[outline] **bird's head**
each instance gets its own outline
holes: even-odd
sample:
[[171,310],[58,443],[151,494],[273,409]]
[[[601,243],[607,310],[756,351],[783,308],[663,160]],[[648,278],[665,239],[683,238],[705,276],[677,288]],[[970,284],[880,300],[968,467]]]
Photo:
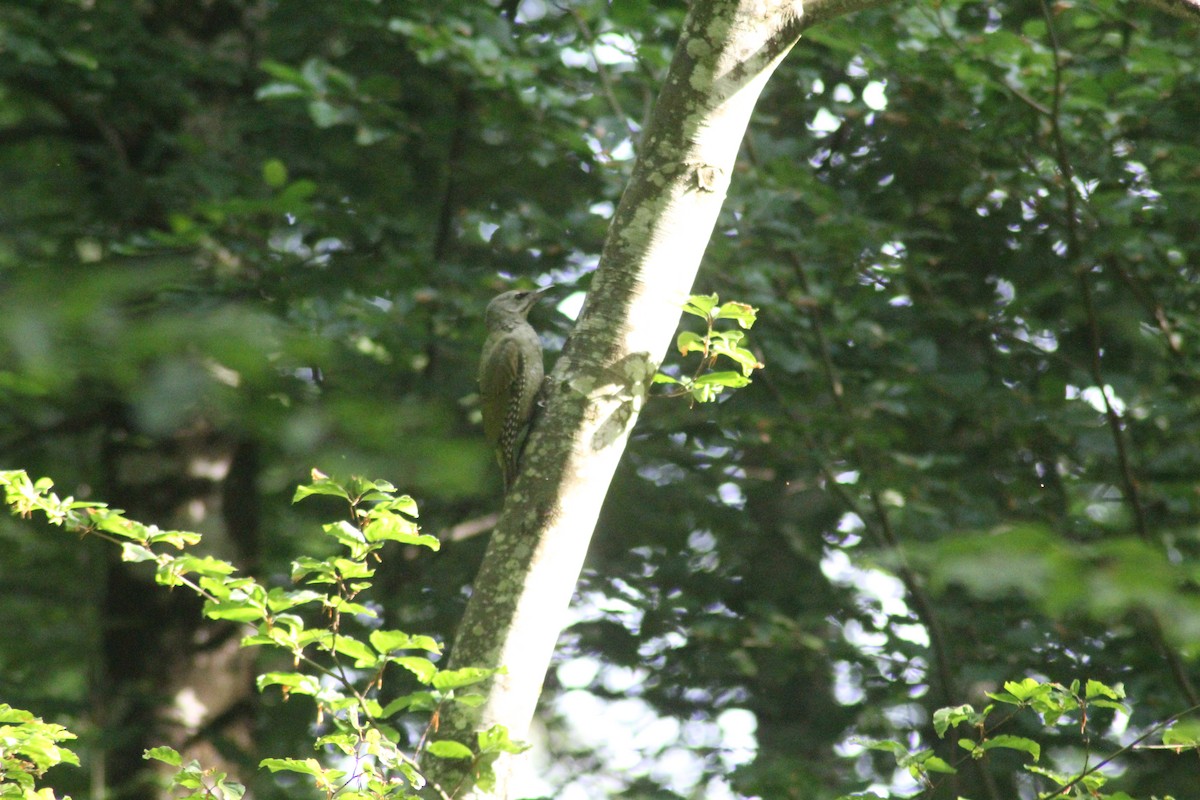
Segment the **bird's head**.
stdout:
[[534,290],[513,290],[505,292],[495,297],[487,306],[485,320],[489,327],[502,321],[514,318],[525,319],[531,308],[536,304],[543,294],[552,287],[549,286]]

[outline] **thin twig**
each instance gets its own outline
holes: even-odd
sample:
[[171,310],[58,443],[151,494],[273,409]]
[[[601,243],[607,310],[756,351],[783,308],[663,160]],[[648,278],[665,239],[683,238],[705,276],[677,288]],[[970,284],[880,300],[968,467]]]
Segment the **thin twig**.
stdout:
[[1105,266],[1113,270],[1127,284],[1134,296],[1152,318],[1162,335],[1169,351],[1175,358],[1180,358],[1184,355],[1179,342],[1179,336],[1168,319],[1164,308],[1137,279],[1134,275],[1121,264],[1119,259],[1111,255],[1105,258]]
[[1090,775],[1100,770],[1128,751],[1136,749],[1138,745],[1159,731],[1164,729],[1183,717],[1200,709],[1200,702],[1184,710],[1179,712],[1152,726],[1145,732],[1123,747],[1103,759],[1090,768],[1082,772],[1073,779],[1050,794],[1042,797],[1051,798],[1063,795]]
[[613,83],[607,69],[596,54],[595,44],[596,40],[594,34],[586,20],[575,7],[556,5],[559,9],[568,13],[572,18],[588,46],[603,93],[613,112],[626,126],[631,136],[636,140],[638,130],[631,120],[631,116],[627,114],[616,95]]
[[[958,54],[964,58],[977,61],[974,51],[968,50],[952,33],[946,26],[940,11],[936,9],[930,10],[924,7],[917,7],[918,12],[923,14],[930,19]],[[1038,102],[1023,90],[1010,84],[1003,78],[994,79],[1001,87],[1017,99],[1043,116],[1049,116],[1051,111]]]

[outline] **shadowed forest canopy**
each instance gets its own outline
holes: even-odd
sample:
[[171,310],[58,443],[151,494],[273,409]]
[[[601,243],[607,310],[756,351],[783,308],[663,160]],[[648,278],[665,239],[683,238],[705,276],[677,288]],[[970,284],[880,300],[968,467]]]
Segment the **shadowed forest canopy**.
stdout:
[[[1108,0],[945,2],[890,4],[812,27],[777,70],[758,104],[694,291],[757,307],[754,384],[710,405],[656,398],[646,406],[614,480],[539,707],[527,797],[831,799],[857,791],[908,797],[921,787],[873,738],[928,746],[960,772],[939,776],[922,797],[1029,798],[1052,787],[1010,750],[976,758],[934,729],[936,708],[984,703],[1008,681],[1092,679],[1124,687],[1132,713],[1098,710],[1086,741],[1071,724],[1049,732],[1016,717],[1003,732],[1039,738],[1042,768],[1068,771],[1112,753],[1155,724],[1200,704],[1200,158],[1200,26],[1137,3]],[[288,584],[290,560],[325,550],[321,510],[288,502],[310,469],[389,480],[419,503],[422,530],[443,540],[438,555],[387,550],[375,583],[382,620],[451,643],[502,499],[501,479],[479,424],[476,370],[487,300],[505,288],[556,285],[531,315],[552,365],[587,289],[688,7],[679,0],[523,0],[515,17],[478,0],[136,0],[0,0],[0,467],[51,476],[63,494],[106,502],[147,523],[205,533],[204,548],[272,585]],[[30,519],[0,518],[0,700],[75,730],[83,768],[51,772],[54,788],[77,798],[150,798],[141,751],[165,741],[231,771],[261,799],[307,796],[255,769],[263,756],[312,756],[312,705],[253,690],[256,665],[232,626],[200,621],[198,600],[163,587],[112,549]],[[1152,748],[1123,754],[1105,791],[1187,797],[1197,784],[1196,756]]]

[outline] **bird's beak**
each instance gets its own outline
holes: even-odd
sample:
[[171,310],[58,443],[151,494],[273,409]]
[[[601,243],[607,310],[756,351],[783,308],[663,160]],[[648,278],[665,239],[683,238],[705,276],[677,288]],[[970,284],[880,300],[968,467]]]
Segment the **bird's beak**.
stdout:
[[547,286],[531,291],[527,298],[526,308],[531,308],[538,303],[543,296],[549,291],[556,287],[552,284]]

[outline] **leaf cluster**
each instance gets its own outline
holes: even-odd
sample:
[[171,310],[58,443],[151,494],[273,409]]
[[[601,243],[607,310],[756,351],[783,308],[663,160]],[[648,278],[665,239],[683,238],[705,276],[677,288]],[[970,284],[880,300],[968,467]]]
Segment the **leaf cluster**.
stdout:
[[[1105,788],[1113,777],[1102,770],[1155,736],[1176,752],[1200,749],[1200,739],[1195,736],[1194,722],[1180,726],[1180,719],[1198,709],[1188,709],[1146,729],[1108,755],[1093,759],[1093,709],[1107,709],[1128,717],[1132,711],[1122,685],[1108,685],[1097,680],[1073,681],[1068,685],[1029,677],[1021,680],[1004,682],[1003,691],[987,693],[992,702],[979,710],[968,704],[938,709],[932,717],[933,729],[940,740],[951,734],[958,748],[967,752],[963,758],[978,763],[1005,749],[1026,755],[1033,763],[1023,765],[1024,770],[1043,779],[1050,788],[1039,790],[1038,799],[1071,798],[1105,800],[1133,800],[1128,793]],[[936,754],[935,750],[892,739],[860,741],[865,748],[891,753],[897,766],[905,770],[924,788],[910,797],[922,797],[934,791],[939,784],[938,775],[956,775],[961,767]],[[1018,735],[999,732],[1011,726],[1019,712],[1032,711],[1044,732],[1059,727],[1077,728],[1083,756],[1077,767],[1049,768],[1039,765],[1044,750],[1036,735]],[[874,795],[844,795],[841,800]]]
[[[119,546],[123,561],[153,563],[156,582],[166,587],[187,587],[204,598],[204,616],[239,623],[250,629],[240,645],[282,652],[292,660],[293,670],[263,672],[256,680],[259,691],[278,686],[285,700],[296,695],[311,697],[321,733],[312,744],[316,749],[348,759],[329,766],[316,758],[264,758],[262,768],[306,775],[327,798],[407,800],[426,784],[417,760],[420,755],[468,761],[471,784],[487,786],[494,782],[491,765],[500,754],[521,752],[525,746],[511,741],[500,725],[478,733],[473,746],[436,738],[437,720],[451,703],[475,708],[483,697],[468,690],[495,675],[496,670],[474,668],[440,669],[434,661],[443,648],[433,637],[380,627],[376,607],[366,601],[384,545],[391,542],[437,550],[439,541],[417,529],[417,504],[386,481],[355,478],[340,482],[314,469],[311,482],[296,488],[293,503],[315,496],[336,497],[346,504],[348,519],[321,526],[340,549],[326,558],[300,557],[292,564],[293,587],[267,587],[222,559],[179,552],[200,542],[200,534],[144,526],[105,504],[56,495],[50,479],[31,480],[24,471],[0,472],[7,507],[22,518],[41,513],[51,524],[82,535],[98,537]],[[0,721],[17,725],[0,728],[0,784],[32,794],[33,780],[58,762],[79,763],[74,754],[56,744],[74,735],[5,706]],[[225,774],[193,762],[185,765],[175,749],[157,746],[144,756],[178,768],[171,785],[184,797],[238,800],[246,789]],[[419,687],[382,701],[381,692],[397,668]],[[413,749],[406,750],[400,720],[413,714],[427,721]],[[436,789],[451,798],[467,785]]]
[[7,800],[53,800],[53,791],[47,788],[37,789],[36,785],[48,769],[62,763],[79,765],[78,756],[63,743],[78,738],[59,724],[48,723],[28,712],[0,702],[0,798]]
[[[750,329],[756,320],[758,310],[744,303],[732,301],[721,304],[716,293],[709,295],[691,295],[682,310],[705,321],[705,330],[702,334],[684,330],[677,335],[676,346],[681,356],[698,353],[701,358],[692,374],[674,377],[662,371],[655,374],[653,382],[659,384],[670,384],[679,387],[665,395],[669,397],[688,396],[690,404],[715,402],[725,389],[738,389],[749,385],[751,372],[764,367],[755,354],[746,346],[744,330]],[[718,360],[723,357],[736,363],[738,370],[713,370]],[[720,320],[734,320],[740,329],[718,330],[715,324]]]

